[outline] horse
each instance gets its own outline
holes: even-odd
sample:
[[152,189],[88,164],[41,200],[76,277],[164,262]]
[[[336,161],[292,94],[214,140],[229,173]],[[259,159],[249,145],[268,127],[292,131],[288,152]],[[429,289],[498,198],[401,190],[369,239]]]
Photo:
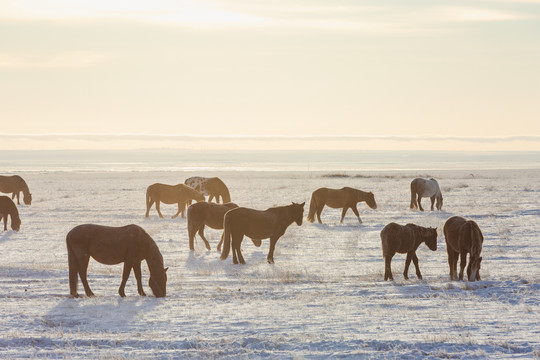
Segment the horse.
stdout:
[[443,199],[441,191],[438,183],[435,179],[431,178],[432,179],[415,178],[410,185],[411,193],[411,197],[410,208],[413,209],[419,208],[422,211],[424,211],[421,204],[421,197],[431,197],[431,211],[435,210],[434,209],[434,203],[436,199],[436,206],[437,210],[441,210],[443,203]]
[[216,202],[220,204],[220,196],[223,203],[227,203],[231,201],[230,193],[227,187],[221,179],[217,177],[208,178],[204,177],[191,177],[185,180],[184,184],[190,186],[204,195],[209,197],[207,202],[211,202],[215,197]]
[[146,193],[146,203],[147,207],[145,217],[149,217],[149,211],[153,204],[156,203],[156,209],[160,218],[164,218],[160,210],[160,202],[167,204],[178,204],[178,210],[176,214],[171,217],[176,218],[181,212],[184,218],[184,210],[187,202],[193,200],[200,201],[204,201],[205,199],[203,195],[190,187],[183,184],[169,185],[158,183],[156,183],[149,186]]
[[270,238],[270,245],[267,257],[267,263],[274,264],[274,251],[276,243],[290,225],[295,221],[299,227],[302,225],[304,207],[305,203],[297,204],[293,202],[291,205],[270,208],[263,211],[243,207],[239,207],[231,210],[226,213],[224,218],[223,247],[221,255],[221,260],[225,260],[228,256],[232,241],[233,264],[246,264],[241,252],[241,245],[244,235],[254,239],[260,240]]
[[361,224],[362,222],[357,209],[357,203],[365,201],[368,206],[373,209],[377,209],[377,205],[374,196],[373,192],[366,192],[356,189],[348,187],[344,187],[340,189],[333,189],[324,187],[315,190],[312,194],[309,211],[307,218],[308,221],[313,223],[316,215],[319,223],[322,224],[320,215],[325,205],[326,205],[332,208],[342,208],[342,213],[340,222],[342,223],[346,213],[349,208],[352,209]]
[[411,259],[415,266],[418,279],[423,279],[419,268],[416,250],[423,241],[431,251],[437,250],[437,232],[436,228],[428,228],[420,226],[414,224],[400,225],[392,222],[386,225],[382,230],[380,234],[382,245],[382,251],[385,262],[385,267],[384,280],[393,280],[391,268],[391,261],[395,253],[407,253],[405,264],[404,273],[404,278],[408,280],[408,271]]
[[8,214],[11,218],[11,226],[12,230],[19,231],[20,229],[21,221],[18,210],[14,202],[7,196],[0,196],[0,220],[3,219],[4,223],[4,231],[7,231],[7,220]]
[[92,224],[85,224],[74,227],[67,235],[66,242],[68,255],[69,275],[70,297],[75,298],[79,297],[77,290],[79,275],[87,297],[95,296],[88,285],[87,276],[87,270],[90,257],[103,264],[114,265],[123,262],[123,269],[122,280],[118,292],[121,297],[125,297],[124,289],[132,268],[135,274],[139,296],[147,296],[142,288],[141,273],[141,261],[146,260],[150,272],[149,285],[155,297],[166,297],[167,268],[163,268],[163,258],[155,242],[145,230],[138,226],[133,224],[121,227],[111,227]]
[[[189,206],[187,210],[187,225],[189,241],[189,246],[190,250],[194,250],[194,240],[197,232],[204,242],[208,250],[211,249],[210,245],[204,235],[204,229],[206,225],[214,229],[223,229],[223,219],[226,212],[230,210],[238,207],[238,205],[231,202],[224,204],[220,204],[205,202],[199,202]],[[218,250],[220,250],[223,239],[222,238],[218,246]]]
[[[446,244],[448,258],[448,262],[450,270],[450,280],[463,280],[464,270],[467,260],[467,253],[470,253],[469,265],[467,267],[467,271],[468,281],[480,281],[480,268],[482,259],[481,254],[483,239],[483,235],[476,222],[464,218],[459,216],[453,216],[446,221],[443,228]],[[461,254],[461,260],[459,278],[457,276],[457,260]]]
[[12,193],[12,199],[17,198],[17,204],[20,205],[20,192],[23,191],[23,202],[27,205],[31,205],[32,199],[32,195],[29,190],[28,186],[23,178],[18,175],[8,176],[4,176],[0,175],[0,192],[7,193]]

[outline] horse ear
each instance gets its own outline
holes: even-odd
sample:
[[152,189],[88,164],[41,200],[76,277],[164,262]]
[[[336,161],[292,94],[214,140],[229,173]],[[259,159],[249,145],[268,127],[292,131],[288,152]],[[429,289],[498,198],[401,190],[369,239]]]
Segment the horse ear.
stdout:
[[305,202],[304,202],[301,204],[300,205],[304,206],[305,204]]
[[164,269],[164,272],[167,272],[168,268],[168,267]]

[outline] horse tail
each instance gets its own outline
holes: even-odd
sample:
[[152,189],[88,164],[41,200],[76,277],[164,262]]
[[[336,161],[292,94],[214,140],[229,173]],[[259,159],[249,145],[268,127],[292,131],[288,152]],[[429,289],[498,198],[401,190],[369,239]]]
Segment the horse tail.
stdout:
[[150,209],[151,203],[150,187],[148,187],[146,193],[146,203],[147,215],[149,210]]
[[310,202],[310,206],[307,218],[307,221],[313,223],[315,219],[315,215],[317,208],[317,203],[316,199],[315,192],[313,192]]
[[417,208],[416,197],[416,184],[415,180],[413,180],[410,185],[411,195],[410,209],[415,209]]
[[196,221],[194,219],[195,215],[194,214],[194,205],[190,205],[187,209],[187,224],[189,243],[190,250],[194,250],[194,241],[196,234],[197,230],[198,230],[195,225]]
[[228,256],[230,251],[231,243],[230,221],[227,212],[224,217],[224,223],[223,240],[223,244],[222,251],[220,259],[225,260]]

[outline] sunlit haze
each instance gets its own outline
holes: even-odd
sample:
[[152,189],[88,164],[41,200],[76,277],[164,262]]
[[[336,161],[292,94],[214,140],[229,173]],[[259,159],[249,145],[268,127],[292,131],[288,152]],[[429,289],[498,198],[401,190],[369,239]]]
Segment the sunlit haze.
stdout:
[[468,1],[290,1],[62,1],[0,1],[0,124],[0,150],[47,149],[117,149],[160,148],[218,149],[265,149],[458,150],[539,151],[540,143],[540,0]]

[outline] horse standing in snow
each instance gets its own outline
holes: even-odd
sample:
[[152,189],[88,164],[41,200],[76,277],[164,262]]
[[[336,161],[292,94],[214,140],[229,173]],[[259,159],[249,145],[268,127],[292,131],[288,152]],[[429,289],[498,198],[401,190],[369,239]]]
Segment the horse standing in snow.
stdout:
[[[194,240],[197,232],[204,242],[207,249],[211,249],[210,245],[204,235],[204,230],[205,226],[215,229],[223,229],[223,221],[225,213],[232,209],[239,207],[234,203],[219,204],[206,202],[199,202],[189,206],[187,210],[187,225],[190,250],[194,250]],[[223,235],[218,246],[218,252],[221,248],[221,246],[223,239]]]
[[124,289],[132,268],[135,274],[139,296],[147,296],[142,288],[141,273],[141,260],[146,260],[150,273],[149,286],[156,297],[166,297],[167,268],[163,268],[163,257],[153,239],[140,227],[134,224],[121,227],[111,227],[92,224],[84,224],[75,227],[66,235],[66,242],[68,255],[69,275],[70,297],[79,297],[77,289],[79,275],[87,297],[95,296],[88,285],[87,276],[87,270],[90,257],[103,264],[112,265],[124,262],[122,280],[118,292],[120,296],[125,297]]
[[7,196],[0,196],[0,220],[4,220],[4,231],[8,230],[7,229],[7,218],[9,214],[11,221],[11,226],[12,230],[19,231],[20,229],[21,221],[18,210],[16,206],[12,200]]
[[32,195],[29,190],[28,186],[23,178],[18,175],[8,176],[4,176],[0,175],[0,192],[7,193],[12,193],[12,199],[17,198],[17,204],[20,204],[20,192],[24,193],[23,194],[23,202],[27,205],[31,205],[32,199]]
[[410,185],[411,193],[411,197],[410,208],[413,209],[419,208],[422,211],[424,211],[421,204],[421,197],[429,197],[431,200],[431,210],[434,211],[434,204],[436,200],[436,210],[441,210],[443,203],[443,199],[441,191],[438,183],[435,179],[431,178],[432,179],[415,178]]
[[227,187],[221,179],[217,177],[208,178],[204,177],[191,177],[185,180],[185,185],[189,186],[194,189],[206,196],[209,196],[208,202],[211,202],[215,197],[216,203],[220,203],[220,196],[223,203],[227,203],[231,201],[230,193]]
[[268,263],[274,263],[274,252],[275,246],[278,240],[292,223],[296,222],[298,226],[302,225],[304,206],[305,203],[300,204],[292,203],[291,205],[271,208],[263,211],[242,207],[235,208],[225,213],[224,222],[223,247],[221,255],[221,260],[225,260],[228,256],[232,241],[233,264],[246,264],[241,252],[241,243],[245,235],[258,240],[270,238],[270,245],[267,259]]
[[377,205],[374,196],[373,192],[366,192],[348,187],[344,187],[340,189],[332,189],[323,187],[315,190],[312,194],[309,211],[307,218],[308,222],[314,222],[316,214],[319,223],[323,224],[320,216],[325,205],[326,205],[332,208],[342,208],[341,222],[341,224],[349,207],[357,217],[360,223],[362,223],[357,207],[357,203],[365,201],[370,208],[376,209]]
[[149,217],[149,212],[153,204],[156,203],[156,209],[160,218],[164,218],[160,210],[160,202],[167,204],[177,204],[178,210],[176,214],[171,217],[176,218],[181,212],[183,218],[186,204],[192,200],[200,201],[204,201],[204,196],[200,193],[190,187],[183,184],[169,185],[158,183],[156,183],[149,186],[146,193],[146,205],[147,207],[145,217]]
[[433,251],[437,250],[437,233],[436,228],[429,228],[423,227],[413,224],[408,224],[404,226],[392,222],[386,225],[382,230],[380,234],[382,246],[383,257],[385,261],[385,267],[384,280],[393,280],[391,268],[391,261],[395,253],[407,253],[404,271],[404,278],[408,280],[408,271],[411,259],[415,266],[418,279],[423,279],[419,268],[416,250],[422,242],[425,242],[429,249]]
[[[464,272],[467,260],[467,253],[470,254],[469,264],[467,270],[468,281],[475,281],[480,280],[480,275],[479,271],[481,266],[482,257],[480,256],[482,249],[483,239],[483,235],[476,222],[464,218],[459,216],[453,216],[446,221],[443,228],[446,243],[451,280],[463,280]],[[461,256],[459,279],[457,275],[457,264],[459,256]]]

